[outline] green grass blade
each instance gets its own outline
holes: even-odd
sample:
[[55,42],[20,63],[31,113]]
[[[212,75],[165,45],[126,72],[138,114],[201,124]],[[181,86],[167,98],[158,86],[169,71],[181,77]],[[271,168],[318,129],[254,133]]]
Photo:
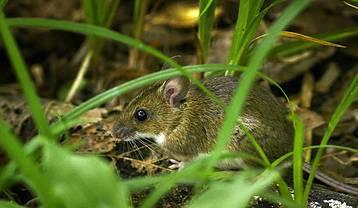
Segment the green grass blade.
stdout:
[[285,0],[277,0],[273,2],[268,6],[259,12],[251,21],[246,30],[246,31],[241,38],[242,42],[237,50],[237,60],[240,65],[245,65],[249,56],[250,52],[249,48],[253,38],[261,22],[264,17],[269,11],[271,9],[275,6],[281,3]]
[[304,133],[304,127],[303,123],[297,115],[291,115],[291,117],[290,117],[294,124],[295,130],[294,140],[293,161],[293,171],[294,197],[296,202],[302,206],[304,205],[303,196],[303,172],[302,174],[303,168],[303,155]]
[[253,55],[249,61],[247,69],[244,73],[242,77],[234,95],[231,103],[227,109],[225,119],[223,125],[219,130],[218,139],[213,152],[210,167],[214,166],[218,158],[220,152],[224,150],[231,136],[232,130],[241,111],[245,101],[248,93],[255,80],[256,75],[259,68],[263,63],[268,52],[280,35],[281,31],[285,28],[294,17],[310,3],[310,0],[294,0],[290,5],[282,14],[280,18],[275,22],[269,30],[269,34],[255,50]]
[[5,208],[26,208],[23,206],[21,206],[15,203],[16,202],[5,201],[1,200],[0,203],[0,207]]
[[[134,10],[134,18],[133,16],[134,24],[133,22],[134,28],[133,35],[135,39],[139,40],[142,39],[143,32],[144,28],[144,18],[147,11],[148,4],[148,0],[137,0],[135,1]],[[128,64],[129,68],[138,68],[138,61],[139,57],[138,48],[132,48],[129,55],[128,60]]]
[[146,13],[148,4],[148,0],[137,0],[135,1],[135,5],[134,20],[134,36],[136,39],[140,39],[142,36],[144,25],[144,17]]
[[208,208],[214,208],[221,207],[234,208],[240,207],[245,208],[254,195],[262,192],[277,179],[279,175],[276,171],[272,170],[262,175],[254,182],[250,179],[253,174],[249,172],[242,171],[231,179],[230,182],[217,182],[211,185],[209,189],[195,199],[188,206],[194,208],[199,208],[203,207]]
[[112,0],[110,4],[108,4],[108,6],[106,10],[107,12],[104,17],[104,20],[103,20],[105,24],[104,25],[105,27],[109,27],[111,24],[115,15],[117,10],[120,3],[120,0]]
[[263,162],[266,166],[266,167],[270,167],[271,164],[269,160],[261,146],[258,144],[253,136],[250,132],[242,123],[238,122],[239,127],[244,131],[247,137],[250,141],[258,153]]
[[[199,19],[202,15],[206,15],[205,14],[209,9],[213,3],[214,3],[216,7],[216,0],[207,0],[206,2],[205,0],[205,5],[204,5],[205,7],[201,9],[200,7]],[[200,6],[201,2],[199,2],[199,3],[199,8],[201,5]]]
[[96,14],[96,9],[94,4],[95,4],[93,0],[82,0],[82,4],[85,14],[86,18],[86,22],[90,24],[96,25],[97,21]]
[[125,208],[129,207],[129,200],[128,193],[124,185],[109,163],[94,155],[76,155],[54,143],[47,143],[44,148],[42,159],[42,169],[48,178],[50,183],[49,185],[58,198],[62,201],[62,207],[81,207],[85,208],[90,207],[106,207]]
[[4,10],[3,9],[6,5],[8,1],[6,0],[0,0],[0,10]]
[[4,15],[3,11],[1,9],[0,14],[0,34],[2,38],[5,47],[14,70],[17,78],[20,83],[25,95],[29,108],[31,112],[36,125],[39,131],[39,133],[49,138],[52,137],[47,120],[43,111],[41,105],[39,98],[37,97],[35,88],[32,82],[28,73],[28,70],[21,55],[14,38],[11,33]]
[[[8,164],[2,169],[0,177],[0,190],[1,190],[6,186],[8,181],[9,181],[13,182],[11,180],[15,174],[15,172],[17,169],[16,163],[14,161],[10,161],[10,163]],[[24,151],[26,155],[29,155],[39,149],[45,139],[43,136],[39,135],[37,135],[35,139],[31,140],[29,143],[28,142],[24,148]]]
[[21,171],[24,175],[27,181],[30,186],[35,192],[44,205],[48,207],[56,207],[55,204],[57,203],[49,190],[47,178],[41,173],[39,169],[36,165],[32,158],[25,154],[24,149],[18,139],[12,134],[10,129],[2,119],[0,119],[0,134],[1,138],[0,141],[0,145],[11,160],[15,162]]
[[[250,0],[244,0],[240,1],[239,12],[237,22],[235,26],[235,29],[232,41],[232,46],[230,50],[229,57],[229,63],[235,65],[242,64],[241,60],[245,51],[246,51],[248,44],[251,40],[261,20],[256,18],[263,3],[263,1],[261,0],[254,1]],[[230,71],[229,74],[233,74]]]
[[141,42],[130,37],[108,29],[106,28],[92,25],[59,20],[54,20],[39,18],[8,18],[7,20],[8,24],[12,26],[25,27],[45,27],[43,28],[62,30],[83,34],[88,35],[93,35],[123,43],[149,53],[166,63],[180,71],[182,75],[187,77],[201,90],[206,94],[215,102],[222,106],[224,106],[221,100],[218,99],[211,91],[207,90],[201,82],[194,78],[191,74],[187,72],[179,65],[169,57],[165,55],[159,51]]
[[248,18],[250,10],[250,5],[249,0],[242,0],[240,2],[237,21],[235,27],[234,33],[232,41],[232,45],[230,49],[229,56],[229,63],[232,64],[238,64],[239,62],[240,54],[238,54],[239,51],[243,41],[243,37],[246,30],[246,28],[248,24]]
[[198,63],[205,63],[207,59],[210,43],[211,33],[214,23],[215,18],[216,0],[200,0],[200,8],[199,25],[198,36],[200,43],[200,49],[201,61]]
[[105,21],[104,18],[106,16],[105,5],[107,1],[108,3],[108,0],[103,0],[101,1],[95,0],[92,1],[95,3],[96,13],[96,18],[97,22],[96,25],[104,26],[105,25]]
[[[340,120],[351,104],[351,103],[357,99],[358,95],[358,74],[356,74],[351,84],[346,92],[344,96],[330,120],[326,131],[320,144],[321,145],[326,145],[328,142],[333,131]],[[311,172],[306,185],[304,193],[304,199],[307,201],[312,185],[315,173],[316,173],[319,163],[321,157],[324,151],[323,147],[318,150],[313,162]]]

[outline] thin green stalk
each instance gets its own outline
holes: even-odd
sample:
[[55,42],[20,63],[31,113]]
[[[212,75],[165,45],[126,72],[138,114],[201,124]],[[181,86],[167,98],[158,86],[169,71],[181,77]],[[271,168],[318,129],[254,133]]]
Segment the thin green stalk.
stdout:
[[41,134],[48,138],[52,138],[52,136],[47,120],[43,111],[41,105],[39,98],[37,97],[35,88],[32,82],[28,73],[28,70],[26,66],[12,34],[11,33],[6,19],[4,14],[2,10],[0,10],[0,32],[4,45],[9,57],[17,78],[19,81],[24,92],[29,108],[31,112],[37,128],[38,128],[40,134]]
[[142,36],[143,31],[144,17],[147,10],[148,2],[148,0],[136,0],[135,3],[134,21],[135,27],[134,32],[134,36],[136,39],[140,39]]
[[[353,101],[357,99],[358,95],[358,75],[355,75],[355,76],[350,86],[346,91],[346,92],[344,96],[333,115],[332,116],[322,140],[320,144],[320,146],[322,145],[326,145],[328,142],[333,131],[340,120],[349,107]],[[323,147],[318,150],[312,165],[311,173],[310,173],[304,192],[304,200],[307,202],[310,191],[312,186],[313,180],[319,164],[320,160],[325,148],[324,149]]]
[[205,63],[207,59],[210,43],[211,32],[213,27],[215,18],[216,0],[200,0],[200,5],[199,3],[200,10],[199,23],[198,38],[200,42],[200,59],[199,63]]
[[[238,64],[242,64],[241,60],[242,60],[244,54],[258,26],[261,19],[256,19],[263,3],[263,1],[261,0],[254,1],[250,0],[244,0],[240,1],[239,12],[237,22],[235,28],[234,35],[232,41],[232,46],[230,50],[229,57],[229,64],[237,65]],[[233,75],[234,72],[229,71],[225,74],[229,75]]]
[[3,9],[6,5],[8,1],[6,0],[0,0],[0,10],[4,10]]
[[106,4],[108,1],[109,0],[104,0],[100,1],[96,0],[93,0],[95,4],[96,12],[97,10],[96,17],[97,21],[96,25],[99,25],[104,26],[105,23],[104,18],[106,16],[106,12],[108,12],[104,9],[106,9]]
[[[85,13],[85,18],[87,23],[90,24],[95,25],[99,25],[98,19],[97,17],[96,4],[95,0],[82,0],[83,9]],[[98,42],[97,38],[95,36],[91,35],[90,35],[85,42],[85,44],[89,44],[89,46],[87,49],[91,48],[93,51],[96,47],[97,49]]]
[[239,58],[240,54],[237,54],[241,45],[243,41],[243,39],[242,38],[246,30],[246,28],[248,24],[249,18],[248,18],[250,10],[250,0],[241,0],[240,3],[239,8],[237,21],[235,26],[234,35],[232,41],[232,46],[230,50],[229,57],[229,64],[238,64],[239,62]]
[[256,150],[266,166],[269,167],[271,166],[271,164],[269,160],[261,146],[256,141],[256,140],[247,128],[240,122],[238,122],[239,127],[244,131],[247,137],[250,141]]
[[247,58],[250,57],[250,43],[252,43],[253,38],[261,22],[264,17],[268,12],[271,9],[275,6],[283,2],[285,0],[277,0],[275,1],[274,1],[268,6],[259,12],[258,13],[250,22],[250,23],[247,27],[246,31],[241,38],[241,43],[237,50],[236,54],[238,64],[241,65],[246,65],[247,61]]
[[[143,32],[144,28],[144,19],[147,9],[148,4],[148,0],[136,0],[135,2],[134,21],[134,30],[133,34],[135,39],[140,40],[142,37]],[[138,65],[138,55],[139,57],[138,48],[133,48],[131,49],[128,61],[128,66],[131,68],[137,67]]]
[[1,138],[0,141],[0,145],[12,161],[14,161],[17,165],[26,178],[27,181],[30,186],[35,192],[36,194],[46,207],[57,207],[57,202],[52,194],[53,194],[49,185],[50,184],[46,177],[41,173],[39,169],[36,165],[32,158],[25,154],[24,149],[19,141],[16,136],[12,134],[10,129],[2,119],[0,119],[0,134]]
[[103,19],[104,25],[104,26],[108,28],[111,24],[116,13],[118,7],[120,3],[120,0],[112,0],[110,4],[107,4],[107,10],[106,8],[107,13],[105,14]]
[[294,191],[295,201],[302,206],[305,204],[303,196],[303,172],[302,174],[303,168],[303,155],[304,133],[304,127],[303,123],[297,115],[291,115],[291,117],[290,117],[294,124],[295,130],[294,141],[293,162],[293,173]]
[[83,0],[82,3],[83,7],[86,17],[86,22],[90,24],[94,24],[95,25],[97,20],[96,19],[96,15],[95,6],[93,0]]
[[6,201],[0,200],[0,207],[7,208],[27,208],[23,206],[21,206],[13,202]]

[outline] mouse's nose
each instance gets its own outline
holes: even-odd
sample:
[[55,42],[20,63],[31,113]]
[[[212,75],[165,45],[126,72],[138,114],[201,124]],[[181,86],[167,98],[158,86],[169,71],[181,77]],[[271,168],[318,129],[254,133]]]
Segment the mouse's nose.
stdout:
[[134,133],[133,129],[130,128],[126,126],[122,125],[115,125],[112,131],[113,136],[118,139],[123,140],[125,140],[132,136],[134,136]]

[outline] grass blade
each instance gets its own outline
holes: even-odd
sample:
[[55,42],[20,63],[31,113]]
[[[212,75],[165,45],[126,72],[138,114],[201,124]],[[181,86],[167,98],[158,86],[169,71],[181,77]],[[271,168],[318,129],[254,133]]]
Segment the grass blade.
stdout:
[[6,201],[0,200],[0,207],[5,208],[26,208],[23,206],[21,206],[15,203],[8,201]]
[[242,0],[244,1],[240,1],[239,10],[237,21],[235,28],[233,37],[232,41],[232,45],[230,49],[229,56],[229,63],[232,64],[238,64],[239,62],[240,54],[238,54],[240,47],[244,41],[243,38],[246,28],[248,24],[248,17],[250,9],[249,8],[250,4],[249,1],[251,0]]
[[180,71],[182,75],[186,76],[194,84],[201,90],[206,94],[215,102],[222,106],[224,106],[221,100],[218,99],[211,91],[207,90],[201,82],[194,78],[191,74],[187,72],[179,65],[169,57],[165,55],[159,51],[141,42],[130,37],[108,29],[103,27],[80,23],[76,23],[67,21],[46,19],[40,18],[8,18],[7,21],[11,26],[34,27],[42,27],[50,29],[64,30],[82,34],[93,35],[123,43],[149,53],[166,63]]
[[[353,101],[357,99],[358,95],[358,74],[356,74],[351,84],[346,92],[344,96],[330,120],[326,131],[320,144],[320,146],[322,145],[326,145],[328,142],[333,131],[338,123]],[[312,185],[315,173],[316,173],[319,163],[321,157],[323,153],[325,148],[321,147],[323,148],[319,148],[315,157],[312,165],[312,169],[308,179],[307,182],[304,192],[304,199],[307,203],[308,198]]]
[[[256,19],[263,2],[262,0],[255,1],[249,0],[240,1],[238,18],[235,27],[235,29],[232,41],[232,47],[230,48],[229,59],[229,63],[234,65],[241,64],[241,60],[243,55],[247,48],[248,44],[252,38],[257,28],[261,19]],[[229,74],[233,74],[230,71]],[[256,22],[256,24],[253,23]]]
[[52,194],[49,190],[47,178],[42,174],[39,169],[36,165],[32,158],[25,154],[24,149],[18,139],[12,134],[10,129],[2,119],[0,119],[0,134],[1,138],[0,141],[0,145],[11,160],[15,162],[21,171],[24,175],[28,183],[46,207],[55,207],[56,202]]
[[31,112],[37,128],[38,128],[40,134],[44,135],[48,138],[51,138],[52,136],[47,120],[43,111],[41,105],[39,98],[37,97],[35,88],[32,82],[28,73],[28,70],[21,55],[13,36],[12,35],[9,28],[4,14],[2,10],[0,10],[0,34],[14,70],[17,78],[19,81],[26,97],[27,103]]
[[93,0],[82,0],[82,3],[83,7],[86,17],[86,21],[90,24],[96,25],[97,23],[95,3]]
[[[134,18],[133,16],[134,22],[134,29],[133,34],[135,39],[140,40],[142,37],[143,32],[144,28],[144,18],[147,11],[148,1],[149,0],[136,0],[135,3]],[[138,61],[139,57],[138,48],[131,48],[128,60],[128,64],[129,68],[137,68],[138,66]]]
[[117,10],[120,3],[120,0],[111,0],[111,1],[107,6],[106,12],[107,10],[107,12],[103,17],[104,26],[107,27],[109,27],[111,24],[115,15]]
[[210,186],[210,188],[190,203],[188,207],[197,208],[205,207],[206,208],[210,208],[223,207],[234,208],[240,207],[245,208],[248,204],[253,195],[262,192],[270,185],[275,181],[279,175],[276,171],[272,170],[257,178],[259,179],[254,182],[249,182],[252,174],[242,171],[238,176],[234,177],[228,183],[222,182],[218,182]]
[[303,123],[297,115],[291,115],[291,120],[293,121],[295,129],[294,141],[293,160],[293,175],[294,193],[295,201],[302,206],[303,206],[305,202],[303,200],[303,175],[302,171],[303,161],[303,155],[304,133],[304,127]]
[[8,1],[6,0],[0,0],[0,10],[4,10],[3,9],[6,5]]
[[200,8],[199,25],[198,38],[200,42],[199,59],[200,59],[199,63],[205,63],[207,59],[210,43],[211,33],[213,26],[215,18],[216,0],[200,0]]

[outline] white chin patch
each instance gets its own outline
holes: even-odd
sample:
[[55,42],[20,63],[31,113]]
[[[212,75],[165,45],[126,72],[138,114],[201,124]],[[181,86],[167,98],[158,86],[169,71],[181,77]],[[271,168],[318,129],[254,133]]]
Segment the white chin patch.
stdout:
[[137,132],[136,135],[136,137],[141,138],[153,138],[156,143],[160,145],[164,143],[165,139],[165,135],[163,133],[157,134],[159,135],[145,133]]
[[156,137],[154,137],[154,138],[156,142],[156,143],[160,145],[164,143],[165,139],[165,135],[162,133],[161,133]]

